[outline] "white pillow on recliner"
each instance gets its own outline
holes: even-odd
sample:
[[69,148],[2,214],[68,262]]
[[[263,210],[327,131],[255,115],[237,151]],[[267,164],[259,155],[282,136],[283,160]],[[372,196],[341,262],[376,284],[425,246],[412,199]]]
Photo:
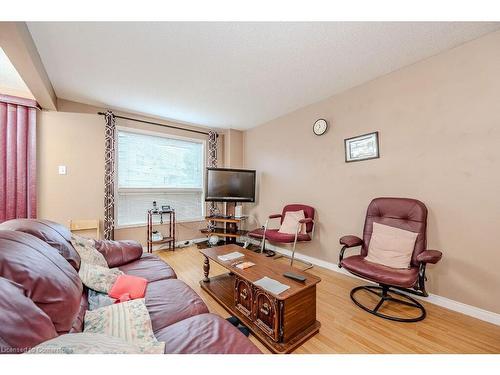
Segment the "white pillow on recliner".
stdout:
[[374,222],[372,234],[369,245],[368,254],[364,260],[371,262],[387,266],[392,268],[403,269],[409,268],[416,240],[418,233],[413,232],[385,225]]

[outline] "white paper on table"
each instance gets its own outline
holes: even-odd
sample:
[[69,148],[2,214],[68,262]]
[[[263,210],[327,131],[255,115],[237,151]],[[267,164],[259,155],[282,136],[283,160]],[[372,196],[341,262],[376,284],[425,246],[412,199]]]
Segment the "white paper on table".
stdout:
[[228,261],[232,260],[237,259],[244,256],[245,255],[239,252],[233,252],[227,254],[218,256],[218,259],[222,261]]
[[272,293],[277,295],[285,291],[290,288],[290,286],[285,284],[283,284],[276,280],[272,279],[268,277],[264,277],[254,282],[253,284],[262,288]]

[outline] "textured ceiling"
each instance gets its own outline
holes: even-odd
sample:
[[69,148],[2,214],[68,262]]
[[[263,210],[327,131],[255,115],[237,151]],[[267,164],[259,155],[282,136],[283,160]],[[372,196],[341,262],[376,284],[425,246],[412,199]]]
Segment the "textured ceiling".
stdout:
[[260,124],[299,108],[413,63],[500,28],[500,23],[397,23],[392,22],[366,23],[338,22],[318,23],[91,23],[27,23],[58,97],[89,104],[102,105],[179,121],[215,127],[246,129]]

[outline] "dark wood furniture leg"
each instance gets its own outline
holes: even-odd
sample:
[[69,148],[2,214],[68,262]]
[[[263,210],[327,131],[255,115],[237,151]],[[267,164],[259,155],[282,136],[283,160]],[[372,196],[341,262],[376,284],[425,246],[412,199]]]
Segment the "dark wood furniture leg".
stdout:
[[210,268],[209,258],[205,256],[204,262],[203,266],[204,276],[203,282],[210,282],[209,274]]

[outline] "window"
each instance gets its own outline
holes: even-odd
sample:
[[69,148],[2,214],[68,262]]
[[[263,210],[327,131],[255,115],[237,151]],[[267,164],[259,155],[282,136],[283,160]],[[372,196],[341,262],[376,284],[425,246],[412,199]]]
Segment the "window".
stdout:
[[204,216],[203,191],[204,149],[204,141],[189,139],[179,139],[158,134],[142,133],[118,129],[117,170],[118,177],[117,196],[117,225],[122,226],[146,224],[146,211],[152,207],[152,202],[156,200],[158,207],[169,205],[176,210],[176,219],[180,221],[199,220]]

